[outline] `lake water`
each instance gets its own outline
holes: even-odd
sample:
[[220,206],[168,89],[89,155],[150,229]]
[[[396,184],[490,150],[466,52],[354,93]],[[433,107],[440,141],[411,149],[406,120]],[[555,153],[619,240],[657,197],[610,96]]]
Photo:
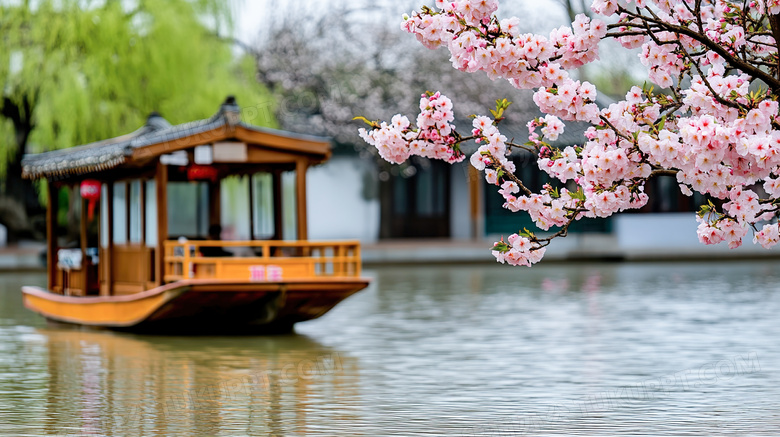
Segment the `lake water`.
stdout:
[[124,436],[322,436],[345,435],[384,436],[438,435],[727,436],[780,435],[780,270],[776,262],[729,263],[713,262],[697,264],[547,264],[530,269],[488,265],[447,267],[385,268],[367,271],[375,280],[370,288],[348,299],[322,319],[297,325],[295,335],[268,337],[182,337],[144,336],[48,327],[43,319],[21,307],[20,285],[44,284],[44,274],[0,274],[0,436]]

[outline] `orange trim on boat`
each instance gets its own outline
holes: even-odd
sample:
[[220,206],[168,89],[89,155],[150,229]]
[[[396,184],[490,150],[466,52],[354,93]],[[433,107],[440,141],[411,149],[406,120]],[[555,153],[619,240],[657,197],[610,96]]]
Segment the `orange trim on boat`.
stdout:
[[49,292],[36,287],[23,287],[24,301],[25,307],[39,313],[48,318],[59,321],[70,323],[117,327],[131,326],[143,321],[163,305],[183,293],[188,287],[173,287],[165,286],[130,296],[102,297],[70,298]]

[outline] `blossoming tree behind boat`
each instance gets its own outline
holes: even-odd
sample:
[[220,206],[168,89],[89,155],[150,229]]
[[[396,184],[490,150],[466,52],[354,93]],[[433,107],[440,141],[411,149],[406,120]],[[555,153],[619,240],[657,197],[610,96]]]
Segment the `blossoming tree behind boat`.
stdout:
[[[606,17],[609,23],[579,15],[570,27],[559,27],[546,36],[519,33],[519,18],[496,18],[498,0],[462,0],[451,2],[436,0],[436,9],[425,7],[405,18],[402,27],[428,48],[447,47],[454,67],[465,72],[484,72],[493,79],[506,79],[518,89],[535,89],[534,102],[546,116],[528,122],[528,142],[520,144],[509,141],[498,129],[509,102],[501,99],[489,117],[475,115],[469,135],[460,134],[451,123],[454,118],[451,100],[438,93],[423,93],[415,126],[406,117],[396,114],[391,123],[366,121],[370,127],[359,132],[387,161],[399,163],[414,155],[456,162],[465,159],[460,144],[474,140],[479,147],[469,160],[501,194],[509,211],[526,211],[540,229],[556,231],[543,238],[525,230],[495,244],[493,252],[499,262],[529,266],[542,258],[547,245],[556,237],[565,236],[571,223],[584,217],[607,217],[622,210],[642,208],[649,200],[643,186],[655,175],[674,175],[686,196],[698,192],[722,200],[722,206],[704,205],[698,215],[698,237],[705,244],[725,243],[736,249],[750,231],[755,242],[768,249],[780,241],[780,233],[776,220],[780,203],[780,127],[777,101],[780,96],[780,2],[776,0],[745,2],[717,0],[595,0],[591,7],[594,13]],[[567,72],[597,60],[600,40],[614,38],[626,49],[641,47],[640,59],[655,86],[633,87],[623,100],[601,109],[595,103],[597,91],[591,83],[574,80]],[[517,176],[508,155],[515,147],[537,153],[539,168],[565,185],[559,189],[546,184],[539,192],[531,192]],[[582,144],[561,149],[550,146],[565,129],[564,121],[590,122]]]

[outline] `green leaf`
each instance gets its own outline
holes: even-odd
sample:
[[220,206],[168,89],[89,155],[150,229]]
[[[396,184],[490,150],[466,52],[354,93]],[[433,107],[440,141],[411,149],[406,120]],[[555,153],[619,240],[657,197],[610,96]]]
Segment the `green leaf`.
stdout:
[[518,234],[519,236],[531,239],[535,239],[536,238],[534,233],[526,228],[524,227],[522,231],[518,232]]
[[583,192],[581,187],[578,187],[577,191],[571,192],[570,191],[570,196],[575,199],[582,200],[586,200],[586,198],[584,192]]
[[664,115],[659,123],[658,122],[657,128],[659,131],[664,129],[665,123],[667,119],[667,115]]
[[510,250],[510,246],[502,240],[500,241],[495,243],[491,250],[498,251],[502,253],[506,252]]
[[372,127],[379,127],[379,125],[377,121],[371,121],[362,116],[357,116],[352,119],[353,120],[360,120],[364,122],[366,124]]

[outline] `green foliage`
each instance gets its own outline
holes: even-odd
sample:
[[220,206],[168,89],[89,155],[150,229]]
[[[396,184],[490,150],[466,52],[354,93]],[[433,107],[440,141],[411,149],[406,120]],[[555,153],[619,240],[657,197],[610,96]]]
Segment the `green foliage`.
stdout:
[[490,111],[496,121],[500,121],[503,117],[504,111],[513,103],[504,98],[505,99],[496,100],[496,110],[491,109]]
[[509,252],[510,248],[510,245],[503,241],[503,236],[500,241],[495,243],[491,250],[496,251],[503,253]]
[[706,204],[702,204],[696,214],[701,218],[705,218],[706,215],[706,221],[710,222],[719,220],[725,216],[717,212],[717,208],[709,198]]
[[[265,108],[271,105],[271,97],[254,77],[254,64],[251,59],[236,59],[231,50],[231,44],[217,35],[231,26],[230,3],[226,0],[149,0],[127,1],[44,0],[37,2],[23,1],[0,2],[0,84],[6,104],[20,105],[25,99],[33,104],[29,115],[33,125],[26,152],[31,153],[68,147],[129,133],[140,127],[151,110],[156,110],[174,124],[211,116],[228,94],[235,95],[242,106]],[[17,153],[17,143],[13,125],[8,119],[0,118],[0,174],[4,175],[9,159]],[[274,127],[275,121],[269,117],[260,117],[249,122]]]
[[352,118],[353,121],[358,120],[362,121],[369,126],[373,128],[379,128],[380,126],[379,122],[377,121],[371,121],[366,118],[362,116],[357,116]]

